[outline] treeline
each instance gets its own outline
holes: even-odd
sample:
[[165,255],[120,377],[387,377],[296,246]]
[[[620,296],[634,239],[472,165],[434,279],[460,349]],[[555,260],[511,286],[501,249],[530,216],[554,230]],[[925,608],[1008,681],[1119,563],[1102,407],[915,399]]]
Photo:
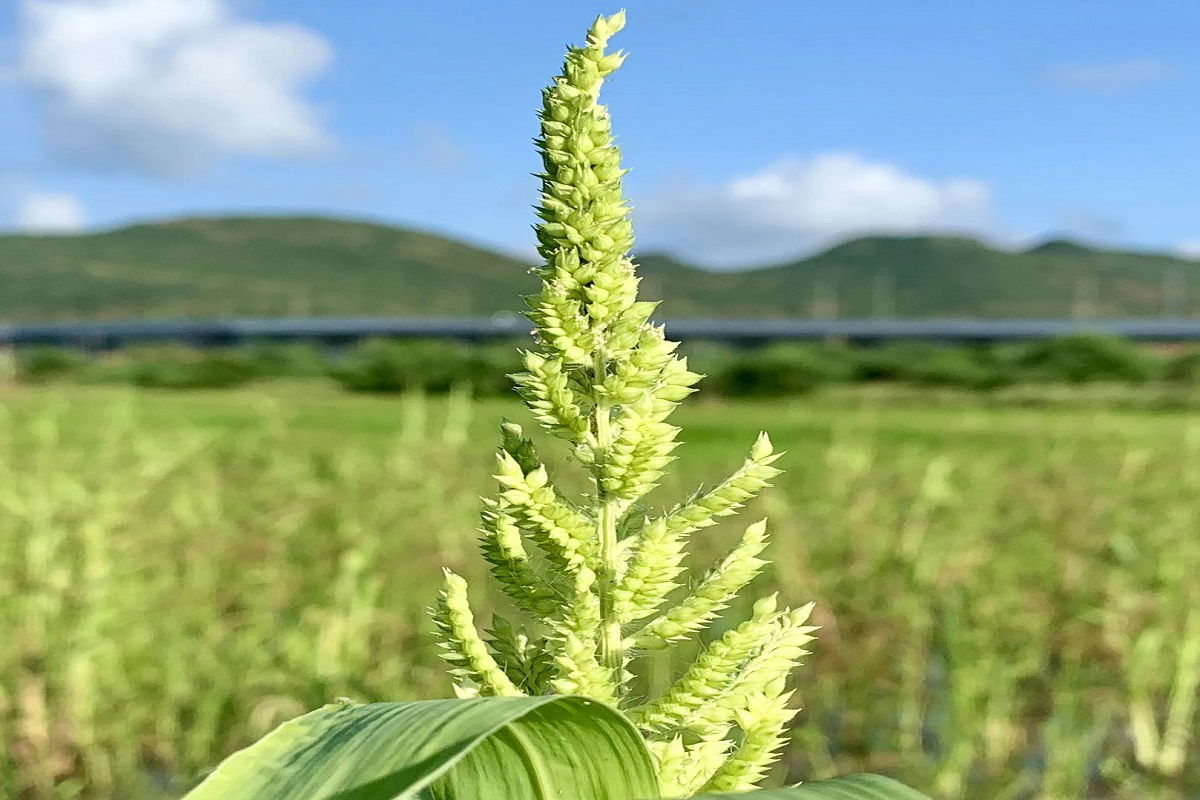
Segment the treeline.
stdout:
[[[694,368],[708,376],[700,391],[714,396],[761,397],[802,394],[830,384],[885,382],[986,391],[1016,384],[1157,383],[1200,386],[1200,349],[1164,353],[1117,338],[1081,335],[1018,345],[950,346],[925,343],[898,343],[875,347],[852,347],[833,344],[781,343],[750,350],[702,343],[683,347]],[[348,350],[323,350],[310,344],[262,344],[228,349],[195,349],[178,346],[126,349],[96,356],[61,348],[25,348],[13,354],[11,370],[20,383],[62,381],[130,384],[145,387],[175,389],[229,388],[264,380],[295,378],[327,378],[354,392],[444,392],[454,387],[469,387],[476,395],[501,395],[512,390],[508,375],[521,369],[518,341],[482,344],[429,340],[377,340],[364,342]]]

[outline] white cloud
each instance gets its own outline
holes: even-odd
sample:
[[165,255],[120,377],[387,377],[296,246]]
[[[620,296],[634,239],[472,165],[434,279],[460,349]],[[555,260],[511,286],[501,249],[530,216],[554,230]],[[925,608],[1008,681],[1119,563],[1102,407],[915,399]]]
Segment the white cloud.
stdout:
[[32,192],[21,198],[16,207],[15,223],[20,230],[33,233],[67,233],[79,231],[84,226],[84,209],[79,199],[74,195],[67,193],[43,192]]
[[854,153],[832,152],[810,158],[784,157],[758,171],[717,185],[677,185],[643,199],[637,211],[645,245],[666,248],[714,266],[744,265],[790,257],[846,237],[872,232],[903,232],[959,230],[977,230],[987,227],[990,207],[990,189],[978,180],[960,178],[936,180],[916,176],[894,165],[869,161]]
[[1183,241],[1178,245],[1176,249],[1179,254],[1185,258],[1196,260],[1200,260],[1200,238],[1196,238]]
[[1165,62],[1151,58],[1136,58],[1119,61],[1052,65],[1044,71],[1043,77],[1050,83],[1063,89],[1111,92],[1128,90],[1158,81],[1168,76],[1172,70]]
[[320,150],[329,143],[316,112],[300,93],[304,86],[327,66],[332,52],[325,40],[303,27],[285,24],[263,24],[237,18],[224,0],[24,0],[15,77],[40,97],[48,144],[60,157],[104,167],[129,167],[158,174],[176,175],[194,171],[220,155],[297,156]]

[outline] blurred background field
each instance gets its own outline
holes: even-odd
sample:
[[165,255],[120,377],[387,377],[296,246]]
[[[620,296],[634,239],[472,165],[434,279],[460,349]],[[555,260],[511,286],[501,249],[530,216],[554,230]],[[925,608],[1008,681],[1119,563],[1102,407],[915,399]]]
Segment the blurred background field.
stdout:
[[[907,340],[762,341],[753,348],[684,341],[693,368],[708,375],[677,416],[687,446],[654,499],[661,506],[737,467],[759,430],[769,430],[787,471],[748,513],[772,518],[774,564],[753,591],[816,604],[818,639],[795,684],[801,712],[775,782],[870,770],[897,777],[938,800],[1200,800],[1200,310],[1194,119],[1200,76],[1200,3],[830,3],[640,3],[619,43],[632,57],[605,92],[628,165],[642,297],[663,302],[656,319],[710,324],[966,322],[1071,329],[1077,335],[974,346]],[[547,76],[596,7],[532,2],[352,3],[308,0],[13,0],[0,11],[0,800],[174,800],[219,759],[291,717],[343,696],[369,701],[446,697],[450,688],[426,618],[445,564],[470,579],[482,620],[492,606],[473,534],[501,417],[529,422],[508,380],[529,340],[479,342],[313,336],[311,323],[379,318],[483,324],[519,334],[522,297],[537,290],[529,203],[537,201],[534,109]],[[236,319],[254,335],[171,333],[173,343],[148,344],[128,329]],[[1129,321],[1191,330],[1147,344],[1095,334]],[[697,565],[728,546],[732,530],[700,531]],[[647,691],[671,680],[675,665],[658,656],[643,665]],[[273,345],[256,323],[273,323],[308,340]],[[734,607],[708,637],[748,611]]]
[[[699,388],[705,396],[735,398],[792,397],[837,387],[874,386],[961,390],[1006,400],[1067,397],[1075,399],[1141,397],[1147,402],[1188,405],[1200,391],[1200,349],[1191,343],[1151,346],[1097,334],[1084,333],[1023,343],[970,345],[902,340],[878,346],[854,346],[836,342],[784,342],[744,347],[705,342],[685,343],[682,351],[707,378]],[[132,385],[146,388],[221,389],[287,379],[324,379],[348,391],[382,393],[413,391],[444,393],[456,388],[481,397],[508,396],[513,388],[509,375],[522,369],[521,351],[529,345],[528,338],[481,343],[433,339],[368,339],[348,347],[264,342],[234,347],[195,348],[179,344],[149,344],[96,353],[65,347],[22,347],[0,355],[0,363],[9,380],[25,384]]]
[[[487,489],[497,419],[525,417],[514,400],[411,392],[382,396],[344,393],[326,382],[290,379],[244,389],[201,392],[70,385],[4,387],[0,396],[0,609],[0,795],[17,798],[170,798],[216,760],[292,715],[344,695],[366,700],[444,696],[445,683],[424,616],[444,563],[487,587],[473,544],[477,495]],[[1200,656],[1198,512],[1200,425],[1188,412],[1074,403],[1034,408],[967,395],[838,387],[801,399],[698,399],[678,414],[688,444],[656,502],[671,503],[696,482],[720,479],[764,427],[785,450],[786,473],[749,513],[773,518],[775,566],[758,587],[794,602],[816,601],[820,637],[796,684],[802,711],[784,764],[793,780],[867,768],[895,775],[941,798],[1191,798],[1200,790],[1200,764],[1179,734],[1190,727]],[[697,533],[707,556],[728,543],[728,530]],[[651,661],[647,681],[669,680],[671,664]]]

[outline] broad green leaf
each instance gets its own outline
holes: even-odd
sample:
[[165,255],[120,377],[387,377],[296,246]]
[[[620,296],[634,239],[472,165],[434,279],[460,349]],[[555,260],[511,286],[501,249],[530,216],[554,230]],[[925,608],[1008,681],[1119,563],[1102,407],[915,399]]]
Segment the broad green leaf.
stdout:
[[391,703],[330,705],[286,723],[250,747],[231,756],[183,800],[540,800],[567,798],[574,800],[627,800],[660,797],[653,764],[638,732],[623,715],[597,702],[573,695]]
[[698,796],[693,800],[929,800],[926,796],[890,779],[875,775],[858,775],[817,782],[807,783],[792,788],[759,790],[746,793],[716,794]]

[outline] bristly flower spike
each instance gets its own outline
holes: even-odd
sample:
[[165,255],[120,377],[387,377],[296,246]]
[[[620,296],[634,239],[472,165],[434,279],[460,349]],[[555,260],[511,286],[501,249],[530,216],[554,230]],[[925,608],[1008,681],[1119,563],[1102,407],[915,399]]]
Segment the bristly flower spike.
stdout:
[[634,237],[622,188],[623,169],[607,109],[597,101],[604,80],[624,62],[625,54],[606,52],[609,39],[625,25],[623,12],[595,20],[582,47],[569,48],[562,72],[543,93],[537,146],[543,160],[536,230],[541,291],[528,300],[536,340],[514,381],[533,417],[547,432],[568,442],[572,455],[588,472],[591,490],[578,499],[556,489],[532,442],[516,424],[505,422],[496,464],[497,496],[483,500],[481,548],[499,588],[526,619],[520,625],[495,615],[485,637],[476,628],[463,579],[449,572],[434,617],[460,695],[583,694],[624,709],[642,731],[657,761],[664,796],[752,788],[774,760],[793,710],[785,683],[810,642],[809,608],[779,609],[773,596],[757,602],[752,617],[711,643],[662,696],[638,703],[629,692],[639,654],[701,634],[761,569],[768,540],[766,521],[751,524],[725,558],[698,579],[686,579],[684,563],[689,535],[737,512],[778,474],[771,442],[762,433],[744,463],[725,480],[658,515],[645,513],[639,502],[656,486],[672,459],[680,430],[666,420],[700,379],[651,318],[657,304],[637,300],[638,280],[630,255]]

